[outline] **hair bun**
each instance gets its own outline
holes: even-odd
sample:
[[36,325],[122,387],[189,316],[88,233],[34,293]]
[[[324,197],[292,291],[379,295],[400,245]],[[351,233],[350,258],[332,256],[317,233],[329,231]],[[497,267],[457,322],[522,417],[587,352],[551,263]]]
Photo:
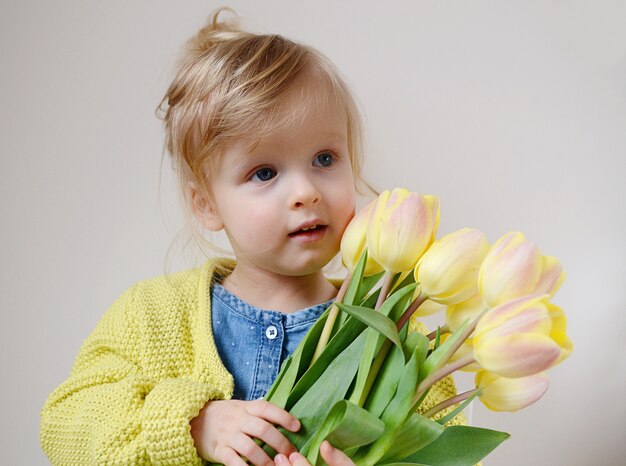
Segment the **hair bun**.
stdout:
[[[211,13],[205,26],[200,29],[194,36],[187,41],[186,46],[188,52],[193,55],[197,56],[202,54],[219,43],[228,41],[240,37],[245,34],[239,27],[239,17],[233,9],[229,7],[221,7]],[[225,20],[219,17],[222,12],[230,12],[232,17]]]

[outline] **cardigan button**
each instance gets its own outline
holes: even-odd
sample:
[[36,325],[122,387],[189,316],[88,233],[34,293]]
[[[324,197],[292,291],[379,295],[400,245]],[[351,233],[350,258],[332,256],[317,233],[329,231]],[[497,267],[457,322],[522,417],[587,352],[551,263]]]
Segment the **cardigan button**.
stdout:
[[265,333],[267,338],[271,340],[275,339],[278,335],[278,329],[273,325],[271,325],[266,328],[266,332]]

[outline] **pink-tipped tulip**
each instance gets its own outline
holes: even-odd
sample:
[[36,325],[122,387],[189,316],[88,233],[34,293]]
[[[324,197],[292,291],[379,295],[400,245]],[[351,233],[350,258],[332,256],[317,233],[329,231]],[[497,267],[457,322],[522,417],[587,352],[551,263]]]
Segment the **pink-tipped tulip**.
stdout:
[[[360,210],[353,218],[346,228],[342,236],[340,249],[343,263],[346,268],[353,270],[358,262],[366,246],[366,232],[368,222],[377,200],[373,200]],[[370,276],[382,271],[384,269],[368,254],[363,276]]]
[[478,286],[485,302],[491,307],[519,297],[537,293],[546,293],[553,296],[566,278],[559,260],[552,256],[542,256],[536,244],[526,240],[522,232],[509,232],[501,237],[491,248],[485,257],[478,274]]
[[466,300],[478,291],[477,284],[478,271],[489,248],[489,244],[485,235],[477,229],[464,228],[447,235],[436,241],[432,244],[419,260],[415,269],[415,280],[420,283],[422,293],[426,294],[430,300],[447,305],[455,304]]
[[548,376],[543,372],[525,377],[515,378],[507,378],[485,371],[481,371],[476,374],[475,381],[477,387],[483,387],[482,393],[479,398],[483,404],[491,410],[503,412],[514,412],[525,408],[540,399],[548,389],[549,383]]
[[434,240],[439,222],[439,202],[437,197],[428,195],[420,195],[401,188],[396,188],[390,192],[385,191],[379,195],[367,226],[366,242],[369,253],[377,263],[381,264],[386,271],[395,273],[412,270],[421,256]]
[[473,334],[474,357],[484,369],[504,377],[515,378],[531,375],[545,370],[561,361],[571,353],[572,344],[566,334],[566,318],[561,308],[548,302],[549,295],[543,294],[522,297],[502,304],[490,310],[479,321]]

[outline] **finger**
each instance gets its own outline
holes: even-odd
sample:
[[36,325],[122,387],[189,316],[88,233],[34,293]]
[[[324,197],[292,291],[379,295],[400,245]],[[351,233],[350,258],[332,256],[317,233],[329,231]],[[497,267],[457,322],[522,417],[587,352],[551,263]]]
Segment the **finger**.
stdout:
[[294,432],[298,431],[300,427],[300,423],[297,418],[296,418],[286,411],[265,400],[256,400],[249,403],[246,408],[249,414],[262,418],[270,422],[281,426],[288,430]]
[[270,465],[273,463],[271,459],[259,445],[254,442],[251,438],[241,432],[233,439],[232,448],[240,455],[248,459],[253,464],[256,466],[263,466]]
[[323,458],[329,466],[355,466],[351,459],[340,450],[333,447],[328,441],[323,441],[320,447],[320,452]]
[[279,454],[275,456],[274,461],[276,465],[277,466],[293,466],[288,457],[282,454]]
[[225,466],[248,466],[246,462],[230,447],[225,447],[223,450],[220,461],[222,461]]
[[276,452],[281,453],[287,456],[297,450],[282,433],[273,425],[261,418],[255,417],[250,417],[250,421],[245,424],[244,431],[245,433],[261,440],[273,448]]
[[289,457],[289,462],[294,466],[311,466],[307,459],[304,456],[297,452],[293,452]]

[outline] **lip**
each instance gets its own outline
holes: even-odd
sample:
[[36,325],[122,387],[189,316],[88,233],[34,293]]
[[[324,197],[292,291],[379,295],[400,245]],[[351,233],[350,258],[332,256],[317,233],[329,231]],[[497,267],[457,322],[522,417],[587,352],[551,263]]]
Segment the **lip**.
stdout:
[[328,225],[324,223],[321,219],[314,219],[303,223],[290,233],[289,234],[290,236],[295,234],[301,230],[301,229],[311,227],[316,225],[321,226],[327,227]]

